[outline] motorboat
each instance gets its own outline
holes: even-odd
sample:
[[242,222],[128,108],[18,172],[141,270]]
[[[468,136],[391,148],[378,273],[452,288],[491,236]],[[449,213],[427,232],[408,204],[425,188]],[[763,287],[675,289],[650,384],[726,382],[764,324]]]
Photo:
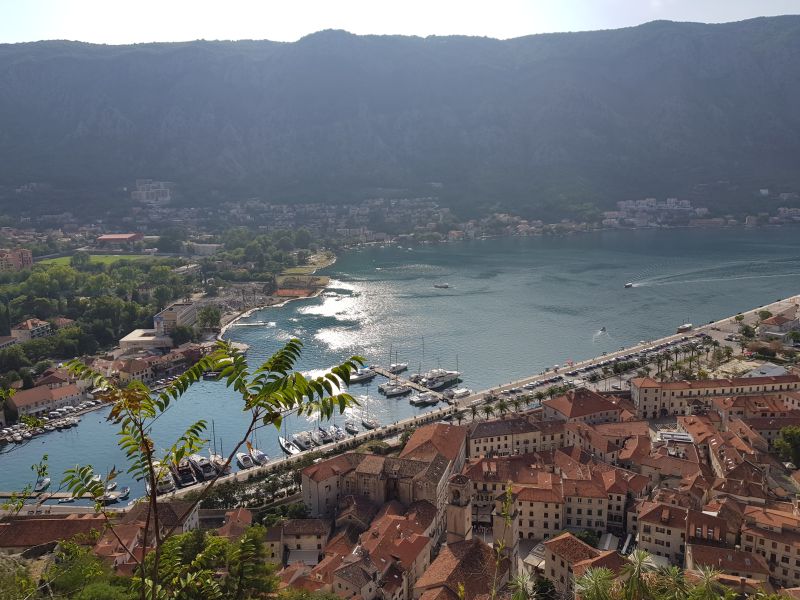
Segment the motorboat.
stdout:
[[48,476],[43,478],[39,478],[36,483],[34,487],[34,492],[39,493],[43,492],[50,486],[51,480]]
[[460,372],[436,368],[426,373],[421,383],[430,389],[439,389],[445,387],[458,381],[460,376]]
[[693,324],[689,323],[684,323],[678,327],[676,333],[684,333],[692,330],[693,328]]
[[437,395],[433,393],[429,392],[425,392],[414,396],[409,401],[412,406],[421,407],[428,406],[432,406],[438,403],[439,399]]
[[13,442],[18,444],[23,442],[23,439],[21,435],[17,433],[18,434],[14,434],[11,439],[12,439]]
[[466,388],[458,388],[453,391],[452,397],[455,399],[459,399],[469,396],[474,392],[470,389]]
[[408,363],[393,363],[389,365],[388,371],[393,374],[397,374],[406,371],[409,367]]
[[121,488],[119,492],[118,493],[118,500],[124,500],[128,499],[130,492],[130,487],[124,486],[126,487]]
[[198,454],[193,454],[189,456],[189,462],[194,469],[198,479],[207,481],[213,479],[218,474],[208,458]]
[[57,503],[62,504],[70,503],[74,503],[75,502],[75,498],[71,496],[67,497],[66,497],[58,499]]
[[373,379],[376,375],[376,372],[371,369],[367,368],[360,368],[350,375],[350,383],[357,383],[369,381]]
[[626,282],[624,286],[626,288],[631,288],[635,285],[631,282]]
[[287,455],[292,456],[299,454],[301,450],[296,444],[281,436],[279,436],[278,440],[281,448]]
[[215,380],[219,379],[220,372],[218,371],[205,371],[202,376],[204,380]]
[[26,431],[22,433],[22,438],[26,440],[28,440],[32,439],[33,435],[28,431]]
[[308,432],[299,432],[292,435],[292,441],[296,446],[302,450],[307,450],[313,446],[313,443],[311,437]]
[[353,420],[346,420],[344,429],[348,433],[354,435],[359,433],[359,430],[357,422]]
[[410,386],[395,382],[387,382],[379,386],[379,391],[388,397],[401,396],[409,393],[413,390]]
[[606,333],[607,329],[605,326],[602,326],[600,329],[600,333]]
[[436,284],[433,284],[433,287],[439,289],[449,289],[450,287],[451,286],[447,283],[440,283]]
[[179,487],[187,487],[198,483],[198,480],[195,475],[192,467],[188,459],[184,458],[177,463],[172,465],[173,475],[175,481]]
[[324,445],[325,443],[324,439],[320,431],[316,430],[309,431],[310,438],[315,445],[320,446]]
[[347,438],[347,433],[341,428],[334,424],[330,425],[328,430],[331,436],[334,441],[339,441],[343,440]]
[[[158,461],[153,461],[153,468],[155,472],[156,482],[156,495],[160,495],[169,493],[175,490],[175,483],[169,469]],[[149,477],[145,482],[145,488],[148,495],[151,493]]]
[[328,430],[324,429],[321,426],[317,428],[322,439],[324,444],[333,443],[334,439]]
[[248,469],[252,468],[256,465],[253,460],[249,454],[244,452],[237,452],[236,457],[237,463],[241,469]]
[[116,489],[117,485],[117,481],[113,481],[109,483],[108,483],[105,488],[106,492],[110,492]]
[[266,464],[269,460],[269,456],[258,448],[250,447],[249,449],[249,453],[254,462],[260,465]]

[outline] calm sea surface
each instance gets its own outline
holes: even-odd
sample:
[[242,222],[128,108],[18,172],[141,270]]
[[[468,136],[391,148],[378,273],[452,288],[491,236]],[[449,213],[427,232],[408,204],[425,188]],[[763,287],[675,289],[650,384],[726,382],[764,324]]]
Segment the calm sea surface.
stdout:
[[[293,336],[306,344],[300,369],[313,374],[353,354],[362,354],[372,363],[388,364],[390,350],[415,371],[439,366],[461,370],[464,385],[478,391],[574,359],[584,359],[621,346],[670,334],[683,322],[702,323],[800,292],[800,230],[793,228],[770,229],[691,230],[606,232],[560,238],[512,238],[410,248],[377,248],[347,253],[327,273],[333,278],[329,289],[338,296],[309,299],[257,312],[230,329],[228,338],[250,344],[249,362],[257,365]],[[126,465],[112,426],[105,422],[106,409],[84,416],[80,427],[41,436],[0,456],[0,490],[17,489],[32,478],[29,466],[48,453],[55,485],[64,469],[77,464],[93,464],[99,472]],[[236,398],[222,383],[204,381],[195,386],[159,420],[154,436],[165,447],[194,420],[202,418],[213,424],[218,444],[227,452],[246,422]],[[378,377],[371,384],[351,386],[353,395],[369,395],[364,411],[386,424],[417,412],[405,398],[385,398],[377,393]],[[262,430],[253,443],[273,457],[281,456],[276,430]],[[317,426],[315,421],[288,419],[288,433]],[[134,495],[141,494],[142,486],[122,475],[119,485],[131,485]],[[447,290],[432,287],[440,283],[450,284]],[[625,290],[624,283],[633,282],[635,287]]]

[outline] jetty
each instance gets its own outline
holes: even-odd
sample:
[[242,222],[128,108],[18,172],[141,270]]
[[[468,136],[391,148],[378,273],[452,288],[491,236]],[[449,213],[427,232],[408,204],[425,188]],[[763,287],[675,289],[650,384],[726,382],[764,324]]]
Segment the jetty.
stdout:
[[401,384],[408,386],[417,391],[423,393],[432,393],[440,402],[442,401],[449,402],[449,400],[442,394],[410,380],[399,376],[390,372],[389,370],[379,366],[371,366],[370,369],[376,373],[389,379],[396,381]]

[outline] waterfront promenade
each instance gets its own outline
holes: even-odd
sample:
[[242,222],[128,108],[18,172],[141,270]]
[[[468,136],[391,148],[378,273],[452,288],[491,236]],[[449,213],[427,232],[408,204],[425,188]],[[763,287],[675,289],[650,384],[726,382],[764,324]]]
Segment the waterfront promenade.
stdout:
[[[369,441],[394,437],[407,429],[442,420],[470,406],[483,404],[489,396],[528,384],[540,384],[554,374],[553,369],[545,372],[485,390],[457,400],[451,400],[452,404],[437,408],[429,412],[408,418],[351,436],[344,440],[323,446],[313,452],[324,454],[335,454],[351,450]],[[590,359],[577,362],[560,368],[559,372],[595,366],[604,361],[613,359],[628,354],[651,350],[660,345],[674,342],[702,333],[710,335],[716,339],[724,338],[724,332],[732,332],[738,325],[732,315],[716,321],[694,327],[690,332],[673,334],[662,338],[631,346]],[[245,482],[252,477],[260,477],[276,472],[288,469],[304,459],[304,453],[272,461],[264,465],[250,469],[236,472],[219,478],[217,482]],[[800,294],[765,305],[757,307],[742,313],[746,324],[753,324],[759,311],[767,310],[774,314],[782,312],[794,305],[800,304]],[[191,492],[201,490],[203,483],[186,488],[182,488],[168,495],[170,497],[180,498]],[[398,376],[398,381],[410,385],[419,391],[420,386]],[[388,371],[378,368],[377,372],[384,376],[389,376]]]

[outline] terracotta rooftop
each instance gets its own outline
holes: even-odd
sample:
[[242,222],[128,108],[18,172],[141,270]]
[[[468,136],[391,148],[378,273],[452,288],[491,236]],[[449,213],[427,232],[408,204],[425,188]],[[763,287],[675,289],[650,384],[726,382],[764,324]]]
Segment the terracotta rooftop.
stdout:
[[[157,503],[157,510],[160,527],[172,527],[180,524],[180,519],[191,506],[192,502],[187,502],[175,500],[169,501],[161,501]],[[122,517],[121,522],[126,523],[141,522],[145,522],[150,506],[146,503],[138,503],[132,508]]]
[[760,385],[774,385],[790,383],[794,383],[800,381],[800,376],[790,374],[789,375],[757,377],[747,378],[713,379],[703,380],[689,380],[669,382],[659,382],[651,378],[635,378],[631,379],[631,385],[635,387],[644,388],[658,388],[664,390],[687,390],[717,388],[731,388]]
[[584,387],[569,391],[563,395],[543,401],[543,406],[548,407],[562,414],[565,418],[569,419],[582,417],[602,412],[619,412],[621,409],[612,402],[601,395],[589,390]]
[[593,558],[586,559],[573,564],[573,569],[574,577],[580,577],[584,573],[586,569],[603,567],[608,569],[615,574],[619,574],[628,561],[615,550],[608,550],[606,551],[600,551],[599,555]]
[[95,541],[88,535],[93,531],[102,532],[105,526],[105,518],[101,516],[75,514],[65,518],[26,518],[16,519],[0,522],[0,548],[26,548],[63,540],[74,540],[85,545],[92,545]]
[[528,419],[521,417],[510,417],[503,419],[496,419],[488,421],[480,421],[472,424],[469,437],[473,439],[511,435],[516,435],[538,431],[541,429],[539,424],[530,422]]
[[662,504],[658,504],[644,512],[640,513],[638,519],[639,523],[645,522],[661,526],[676,528],[685,529],[688,510],[684,508]]
[[358,453],[348,452],[317,463],[309,466],[302,470],[303,475],[318,483],[335,476],[339,476],[347,473],[356,468],[366,455]]
[[739,550],[696,544],[689,545],[694,570],[701,565],[713,567],[725,573],[735,572],[741,575],[745,573],[754,574],[770,575],[769,567],[760,555]]
[[284,535],[319,535],[326,539],[331,529],[331,523],[325,519],[313,519],[289,519],[283,522],[283,531]]
[[597,558],[600,552],[596,549],[583,542],[572,534],[568,532],[547,540],[544,543],[547,550],[566,560],[568,562],[573,565],[579,562]]
[[400,453],[400,457],[414,458],[413,454],[424,446],[429,445],[450,461],[455,461],[465,446],[467,435],[467,427],[436,423],[424,426],[415,430]]
[[[415,593],[437,588],[446,588],[451,592],[458,595],[459,585],[463,585],[466,598],[473,598],[489,592],[494,573],[495,556],[491,548],[478,538],[465,541],[457,542],[444,546],[438,556],[415,584]],[[506,561],[500,565],[500,572],[504,573],[509,569]],[[441,597],[428,595],[435,598]]]

